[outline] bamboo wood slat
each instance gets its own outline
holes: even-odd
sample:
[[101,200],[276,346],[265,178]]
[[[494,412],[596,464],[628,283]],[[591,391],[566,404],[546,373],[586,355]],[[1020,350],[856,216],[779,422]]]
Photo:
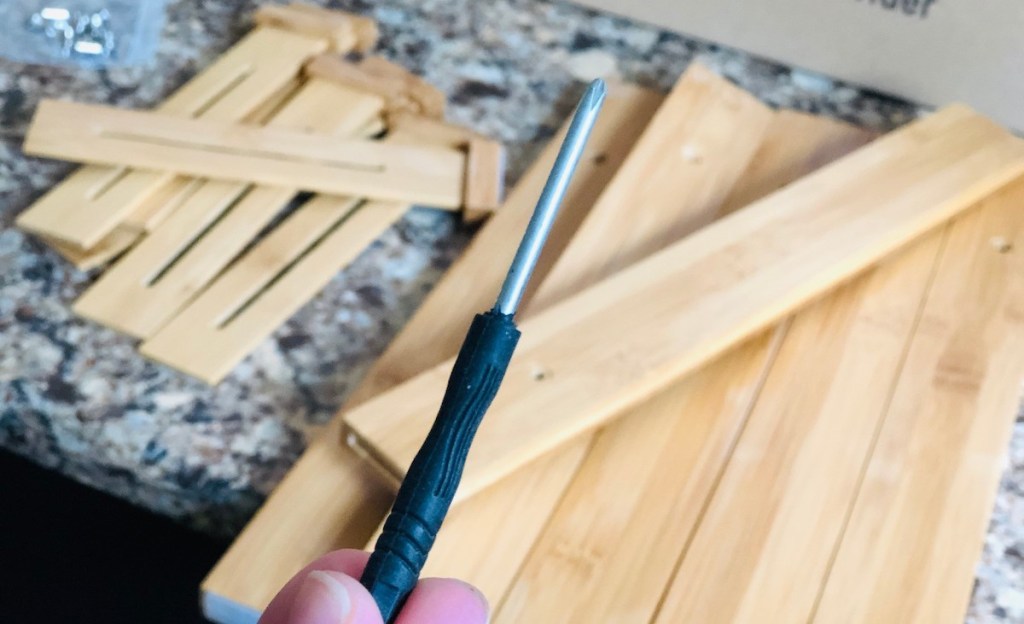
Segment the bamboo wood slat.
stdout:
[[[529,461],[612,418],[668,382],[693,369],[817,295],[852,276],[914,238],[943,223],[1024,170],[1024,143],[963,107],[953,107],[904,128],[656,254],[523,324],[523,339],[503,386],[478,434],[463,477],[461,497],[475,493]],[[357,441],[394,474],[402,474],[429,426],[431,409],[439,403],[450,364],[445,363],[348,412],[345,417]],[[538,380],[538,369],[551,372]],[[558,377],[557,385],[543,382]]]
[[[500,604],[496,621],[529,621],[543,613],[542,621],[602,621],[602,614],[640,620],[655,610],[664,582],[676,561],[673,544],[685,539],[699,515],[700,505],[681,507],[678,500],[701,500],[712,488],[744,422],[777,340],[766,333],[653,397],[586,442],[590,451],[536,544],[508,594]],[[788,111],[776,112],[752,161],[728,195],[753,201],[835,159],[869,140],[872,135],[844,124]],[[507,499],[505,512],[529,527],[530,519],[551,517],[554,504]],[[455,511],[457,517],[510,490],[507,479],[465,502]],[[699,207],[714,219],[731,212],[737,207],[729,202]],[[462,576],[464,567],[457,564],[437,573]],[[801,150],[786,149],[798,132],[803,137]],[[459,535],[473,535],[473,526],[467,522]],[[610,208],[605,219],[623,218]],[[521,561],[507,561],[506,565],[519,569]],[[699,223],[696,214],[680,220]],[[549,469],[548,478],[561,478]],[[504,592],[492,594],[496,603]],[[663,517],[675,513],[670,522]]]
[[969,603],[974,575],[1006,456],[1024,372],[1024,196],[1024,178],[985,201],[979,208],[951,224],[917,328],[860,487],[813,619],[819,623],[850,619],[866,622],[925,622],[941,624],[961,621]]
[[[171,96],[157,110],[163,114],[223,121],[239,121],[258,109],[295,79],[306,60],[327,48],[324,41],[276,29],[258,28],[248,35],[215,62]],[[174,183],[175,176],[167,172],[143,171],[117,167],[89,165],[79,169],[21,214],[16,221],[19,227],[79,250],[88,250],[97,245],[131,215],[140,209],[166,186]],[[123,237],[129,232],[122,232],[117,235]]]
[[432,146],[388,144],[369,140],[344,140],[277,128],[249,126],[51,100],[44,100],[39,106],[25,140],[25,153],[100,164],[131,165],[145,169],[163,170],[202,177],[286,187],[324,193],[362,197],[391,201],[414,202],[434,207],[461,208],[466,156],[457,150]]
[[[285,187],[255,187],[241,183],[209,180],[202,180],[167,220],[121,260],[102,275],[74,304],[75,313],[139,338],[149,338],[169,321],[205,288],[218,274],[298,193],[297,189]],[[319,131],[343,137],[353,136],[382,111],[383,102],[374,96],[351,91],[330,83],[311,81],[268,123],[272,126],[307,131]],[[350,208],[353,202],[340,199],[336,203]]]
[[[392,498],[392,486],[378,476],[377,471],[348,448],[338,443],[342,418],[336,417],[317,437],[202,584],[204,611],[209,615],[227,610],[233,613],[258,613],[290,576],[320,554],[339,547],[361,547],[383,518]],[[476,236],[467,253],[455,263],[415,317],[369,373],[349,401],[355,404],[442,360],[457,349],[471,315],[493,302],[494,292],[488,293],[487,285],[499,283],[505,267],[492,259],[499,256],[513,257],[516,241],[507,232],[522,230],[529,218],[557,151],[559,140],[556,136],[514,188],[507,200]],[[656,94],[632,87],[613,86],[590,140],[536,274],[542,276],[568,240],[625,155],[662,98]],[[421,323],[428,328],[427,334],[415,330]],[[460,301],[460,307],[452,309],[452,300]]]

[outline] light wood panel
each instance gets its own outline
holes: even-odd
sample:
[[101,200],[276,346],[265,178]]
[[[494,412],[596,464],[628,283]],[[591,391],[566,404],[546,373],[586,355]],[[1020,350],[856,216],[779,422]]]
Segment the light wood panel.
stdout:
[[772,111],[755,98],[696,62],[686,70],[628,158],[601,198],[564,255],[560,256],[550,276],[541,283],[527,311],[545,309],[587,287],[714,220],[718,207],[747,167],[772,119]]
[[[633,409],[622,420],[597,433],[591,449],[499,609],[496,621],[644,621],[653,614],[682,547],[699,519],[703,501],[712,490],[740,432],[785,326],[745,344]],[[775,114],[756,154],[728,196],[755,200],[853,150],[872,135],[842,123],[783,110]],[[532,513],[547,519],[553,510],[509,499],[507,512],[521,518]],[[478,507],[481,500],[493,499],[510,489],[502,482],[468,500],[456,511]],[[699,207],[714,218],[735,210],[735,202]],[[794,141],[803,145],[800,151],[785,148]],[[699,222],[700,211],[683,216]],[[467,525],[462,536],[481,530]],[[793,141],[796,134],[812,138]],[[613,208],[605,218],[617,218]],[[549,470],[548,477],[561,478]]]
[[378,56],[367,56],[357,63],[334,55],[320,55],[309,62],[305,69],[306,75],[336,82],[350,88],[358,89],[379,95],[385,99],[389,114],[411,113],[440,120],[444,118],[446,95],[432,85],[403,67]]
[[[608,275],[634,259],[657,251],[667,231],[678,231],[681,223],[693,226],[716,217],[719,200],[736,184],[773,114],[751,96],[699,65],[692,65],[664,101],[637,142],[537,291],[536,297],[542,297],[550,282],[569,294],[582,289],[597,275],[581,258],[588,254]],[[456,508],[442,527],[424,574],[462,577],[479,586],[495,605],[501,599],[572,478],[592,441],[584,438],[534,463]],[[669,173],[673,167],[655,169],[655,174],[638,175],[647,164],[658,161],[657,152],[668,149],[675,156],[677,146],[700,143],[705,157],[686,175]],[[634,211],[623,210],[619,200],[633,193],[655,198],[645,219],[637,219]],[[696,177],[702,178],[700,193],[688,193]],[[467,541],[490,544],[488,548],[462,548]],[[500,517],[503,533],[487,522]],[[500,287],[500,276],[486,290],[493,292]],[[525,305],[527,318],[535,307],[529,300]],[[601,258],[613,258],[602,264]]]
[[[460,497],[472,494],[559,445],[602,424],[675,379],[960,212],[1024,170],[1024,144],[994,124],[957,105],[904,128],[673,245],[521,325],[524,335],[504,384],[476,438],[464,475]],[[355,439],[393,474],[402,474],[422,440],[442,395],[450,364],[445,363],[345,414]]]
[[328,196],[316,196],[234,264],[189,305],[140,346],[142,354],[215,385],[253,349],[326,285],[337,272],[349,263],[407,210],[408,205],[382,202],[363,202]]
[[361,16],[302,3],[292,3],[286,6],[268,5],[261,6],[254,12],[254,21],[258,24],[304,34],[313,38],[327,41],[333,50],[344,54],[352,50],[363,52],[373,49],[376,45],[379,33],[375,21]]
[[920,322],[864,477],[813,621],[900,622],[950,623],[963,621],[970,597],[975,569],[1003,469],[1024,371],[1024,179],[987,200],[952,225]]
[[[806,622],[812,613],[821,579],[828,567],[881,416],[890,398],[943,240],[940,230],[795,316],[746,425],[696,531],[690,539],[657,621],[674,624],[688,622],[755,622],[770,613],[773,622]],[[678,556],[686,542],[678,540],[664,545]]]
[[[164,114],[224,121],[242,120],[294,80],[306,59],[325,50],[326,42],[275,29],[259,28],[248,35],[211,65],[166,100],[157,110]],[[140,171],[117,167],[87,166],[79,169],[41,198],[19,216],[16,222],[23,229],[83,250],[94,248],[121,223],[176,178],[165,172]]]
[[[76,313],[139,338],[149,338],[178,313],[297,196],[297,189],[285,187],[253,187],[244,183],[205,180],[198,181],[191,193],[164,223],[98,279],[73,305]],[[305,131],[318,131],[341,137],[355,136],[368,121],[380,115],[383,105],[381,98],[352,91],[331,83],[316,80],[310,82],[269,122],[272,126]],[[356,203],[342,200],[339,205],[351,207]]]
[[270,127],[256,127],[198,119],[184,119],[166,115],[44,99],[38,107],[24,144],[25,153],[77,161],[138,167],[223,180],[299,188],[310,191],[453,208],[461,207],[466,155],[456,150],[431,146],[391,144],[361,139],[341,140],[325,136]]
[[[552,166],[565,131],[564,126],[534,161],[529,170],[515,186],[504,204],[473,239],[467,249],[430,293],[416,313],[373,365],[366,377],[350,398],[348,404],[354,405],[405,381],[456,354],[474,315],[491,307],[519,243],[518,236],[508,234],[524,231]],[[604,105],[533,275],[534,282],[542,282],[556,259],[566,247],[581,222],[625,158],[662,100],[662,96],[633,86],[610,84]]]
[[[320,554],[339,547],[362,547],[384,516],[392,498],[393,486],[378,477],[377,472],[347,447],[339,444],[342,418],[336,417],[317,437],[203,583],[204,604],[211,609],[226,605],[240,612],[261,610],[290,576]],[[560,133],[538,158],[516,186],[501,209],[485,224],[468,249],[448,272],[404,330],[349,399],[354,404],[456,353],[471,316],[491,303],[497,290],[485,292],[505,274],[495,257],[512,258],[518,239],[507,234],[525,227],[557,152]],[[538,270],[542,275],[569,238],[623,159],[662,98],[657,94],[632,87],[611,84],[604,108],[585,152]],[[416,330],[420,325],[429,329],[425,334]],[[431,561],[443,551],[436,550]]]
[[[68,261],[80,270],[89,270],[104,265],[130,248],[148,232],[153,230],[178,208],[202,181],[202,179],[177,177],[170,183],[162,186],[141,203],[111,232],[90,248],[84,249],[53,239],[45,240]],[[292,79],[242,120],[246,123],[263,124],[270,119],[293,97],[300,87],[299,79]]]
[[[646,622],[653,613],[677,559],[676,554],[699,519],[703,497],[711,491],[742,427],[774,350],[773,332],[767,332],[715,361],[630,412],[629,416],[597,436],[593,446],[498,610],[495,623],[520,622]],[[486,496],[500,484],[480,494]]]

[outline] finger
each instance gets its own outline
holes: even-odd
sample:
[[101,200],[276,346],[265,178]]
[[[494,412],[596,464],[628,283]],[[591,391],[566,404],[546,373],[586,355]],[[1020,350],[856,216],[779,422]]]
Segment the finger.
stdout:
[[486,624],[488,620],[489,607],[485,598],[476,588],[459,580],[431,578],[421,580],[409,597],[394,624]]
[[340,572],[352,577],[358,577],[363,573],[369,554],[358,550],[345,549],[329,553],[312,562],[290,579],[274,598],[264,611],[258,624],[288,624],[290,611],[301,585],[311,571],[318,570]]
[[288,624],[383,624],[380,613],[369,592],[353,577],[337,571],[313,570],[307,574],[295,596],[288,618]]

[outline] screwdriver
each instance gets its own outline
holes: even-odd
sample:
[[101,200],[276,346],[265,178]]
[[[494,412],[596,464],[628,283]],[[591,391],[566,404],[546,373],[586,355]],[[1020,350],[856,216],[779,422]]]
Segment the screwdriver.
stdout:
[[514,317],[606,95],[605,82],[596,79],[589,85],[577,106],[547,181],[492,309],[474,317],[457,357],[437,416],[424,442],[411,463],[360,580],[373,596],[385,622],[392,622],[414,587],[458,487],[472,440],[485,413],[496,395],[520,336]]

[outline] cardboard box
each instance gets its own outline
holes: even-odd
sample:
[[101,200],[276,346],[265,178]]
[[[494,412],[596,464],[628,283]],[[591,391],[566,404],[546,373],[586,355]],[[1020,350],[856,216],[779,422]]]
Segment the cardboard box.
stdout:
[[576,0],[582,4],[645,21],[689,35],[721,43],[794,66],[805,68],[883,92],[938,106],[959,100],[1017,130],[1024,130],[1024,0]]

